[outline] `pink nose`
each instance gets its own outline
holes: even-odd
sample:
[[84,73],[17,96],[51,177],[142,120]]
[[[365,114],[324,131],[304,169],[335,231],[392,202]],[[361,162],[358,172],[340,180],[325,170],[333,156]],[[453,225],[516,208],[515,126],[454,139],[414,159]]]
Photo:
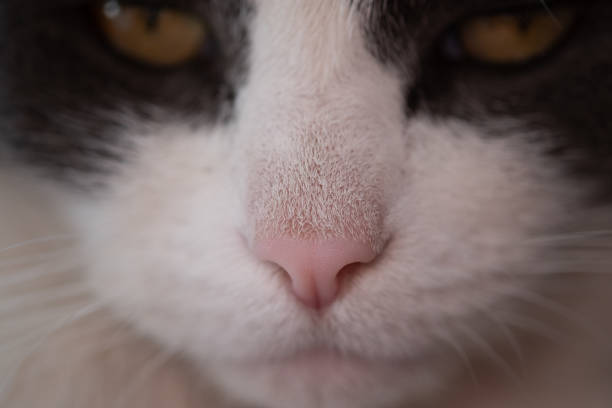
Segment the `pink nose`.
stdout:
[[256,241],[254,247],[255,254],[259,259],[277,264],[287,272],[291,280],[294,293],[305,304],[313,308],[320,308],[331,304],[336,297],[338,285],[337,280],[338,274],[345,266],[356,263],[366,263],[372,261],[377,254],[366,244],[344,239],[334,239],[322,241],[309,241],[287,238],[268,240]]

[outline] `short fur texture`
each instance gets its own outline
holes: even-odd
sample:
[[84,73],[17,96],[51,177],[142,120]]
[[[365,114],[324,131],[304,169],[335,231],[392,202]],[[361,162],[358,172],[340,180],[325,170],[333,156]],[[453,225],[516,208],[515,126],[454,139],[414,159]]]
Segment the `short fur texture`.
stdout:
[[[612,6],[603,2],[580,3],[581,21],[563,47],[534,65],[507,71],[440,59],[437,44],[455,22],[468,15],[526,5],[519,1],[327,1],[323,0],[179,1],[170,5],[202,14],[209,23],[217,44],[184,68],[157,72],[132,63],[110,51],[87,18],[91,2],[74,0],[10,2],[0,5],[0,264],[0,406],[10,408],[148,407],[452,408],[609,408],[612,404],[612,281],[611,276],[612,212],[609,175],[612,86],[609,18]],[[286,272],[256,258],[251,249],[255,241],[276,237],[315,241],[342,237],[370,245],[378,255],[374,262],[357,265],[341,275],[339,299],[323,311],[306,308],[292,294]]]

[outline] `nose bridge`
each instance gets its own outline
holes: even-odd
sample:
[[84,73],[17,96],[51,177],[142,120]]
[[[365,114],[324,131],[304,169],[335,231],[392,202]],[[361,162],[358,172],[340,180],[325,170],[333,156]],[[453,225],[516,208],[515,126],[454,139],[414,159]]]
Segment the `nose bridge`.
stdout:
[[346,238],[376,246],[382,215],[382,195],[376,167],[367,161],[367,152],[351,146],[341,131],[312,125],[297,128],[298,135],[291,136],[278,145],[255,154],[249,179],[249,213],[254,219],[255,236],[268,238],[282,236],[308,240],[338,238]]
[[[246,92],[239,132],[245,153],[244,158],[247,174],[246,200],[249,229],[247,236],[252,239],[256,237],[268,239],[278,237],[313,240],[344,238],[367,245],[377,251],[384,245],[382,226],[384,215],[384,178],[388,176],[390,139],[399,132],[391,127],[401,122],[398,113],[401,98],[397,94],[397,82],[379,71],[362,68],[351,70],[331,82],[315,85],[317,79],[310,76],[280,78],[272,84],[253,79],[254,83]],[[370,78],[367,73],[374,74],[376,79]]]
[[251,244],[252,251],[259,259],[274,263],[286,271],[291,280],[294,293],[306,305],[317,308],[330,304],[337,295],[338,275],[347,265],[371,262],[382,249],[385,239],[382,228],[384,215],[381,183],[382,167],[377,165],[375,155],[369,156],[373,149],[371,144],[354,142],[362,137],[350,126],[343,126],[331,118],[314,114],[305,121],[294,123],[279,135],[269,136],[267,145],[253,150],[248,181],[248,216],[251,220],[253,238]]
[[316,79],[309,76],[280,78],[273,83],[262,81],[260,77],[253,77],[253,83],[245,91],[238,132],[244,159],[240,166],[246,167],[247,179],[245,198],[249,240],[260,238],[286,237],[311,240],[344,238],[368,245],[376,251],[381,250],[385,240],[382,230],[389,179],[397,170],[398,157],[401,153],[402,95],[398,80],[370,60],[348,71],[334,81],[315,86]]

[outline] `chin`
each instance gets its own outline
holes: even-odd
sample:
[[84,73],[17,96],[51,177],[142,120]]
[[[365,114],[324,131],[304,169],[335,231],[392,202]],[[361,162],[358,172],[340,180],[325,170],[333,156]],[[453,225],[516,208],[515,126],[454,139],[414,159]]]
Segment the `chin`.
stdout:
[[246,362],[219,363],[214,367],[215,379],[220,387],[244,403],[271,408],[283,408],[287,407],[304,408],[318,407],[328,408],[388,407],[403,403],[417,402],[422,399],[429,399],[442,389],[452,370],[433,359],[401,361],[368,360],[354,356],[346,356],[326,351],[312,351],[281,359]]

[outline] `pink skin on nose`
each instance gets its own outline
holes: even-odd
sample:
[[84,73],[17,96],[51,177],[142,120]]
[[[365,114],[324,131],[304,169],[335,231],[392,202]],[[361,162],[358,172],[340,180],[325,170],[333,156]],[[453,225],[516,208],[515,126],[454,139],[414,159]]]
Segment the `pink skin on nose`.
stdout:
[[310,241],[287,238],[256,241],[253,249],[255,254],[259,259],[277,264],[285,270],[290,277],[295,295],[308,306],[314,308],[322,308],[332,303],[337,293],[337,276],[343,267],[356,263],[366,263],[372,261],[376,256],[375,252],[366,244],[344,239],[334,239],[322,241]]

